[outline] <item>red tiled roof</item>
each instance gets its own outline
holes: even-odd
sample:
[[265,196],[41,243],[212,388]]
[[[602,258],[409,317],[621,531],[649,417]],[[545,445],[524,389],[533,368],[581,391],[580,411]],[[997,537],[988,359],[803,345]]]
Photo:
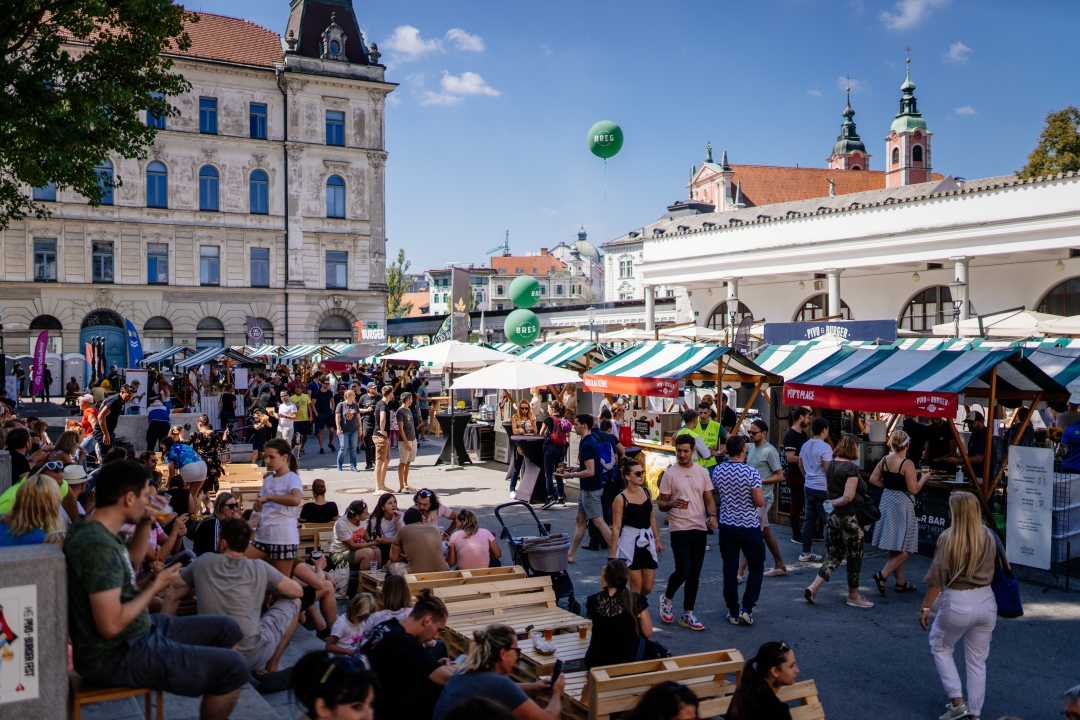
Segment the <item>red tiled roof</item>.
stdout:
[[535,256],[492,256],[491,261],[491,267],[496,270],[504,270],[506,275],[515,275],[518,268],[522,268],[525,275],[546,275],[550,272],[564,270],[566,266],[563,262],[549,255],[537,255]]
[[430,297],[427,291],[410,293],[403,293],[401,300],[402,305],[411,303],[412,307],[407,317],[421,317],[429,314],[427,310],[430,306]]
[[226,62],[267,67],[273,67],[274,62],[281,62],[283,55],[280,36],[276,33],[246,20],[198,11],[199,22],[184,22],[184,28],[191,40],[191,46],[186,50],[171,50],[168,54]]
[[[757,206],[829,196],[829,179],[836,181],[835,193],[839,195],[886,188],[886,173],[881,171],[860,171],[819,168],[801,168],[748,165],[731,165],[735,172],[732,180],[733,186],[741,182],[742,201],[748,206]],[[934,180],[944,179],[942,175],[933,173]]]

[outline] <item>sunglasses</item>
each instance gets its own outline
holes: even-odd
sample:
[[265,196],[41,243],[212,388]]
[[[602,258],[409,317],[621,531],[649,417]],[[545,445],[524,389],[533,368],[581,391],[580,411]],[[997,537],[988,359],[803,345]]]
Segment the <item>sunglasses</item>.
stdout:
[[50,461],[45,463],[45,468],[55,472],[62,471],[64,466],[62,462],[58,461]]
[[417,493],[417,497],[423,499],[428,499],[434,496],[434,492],[427,489],[422,489]]
[[323,552],[319,550],[314,550],[308,554],[308,558],[312,560],[317,560],[323,558]]
[[636,477],[640,477],[644,476],[644,475],[643,471],[637,471],[631,472],[630,471],[629,476]]
[[225,503],[223,507],[224,507],[231,510],[235,510],[239,507],[237,502],[232,502],[230,503]]

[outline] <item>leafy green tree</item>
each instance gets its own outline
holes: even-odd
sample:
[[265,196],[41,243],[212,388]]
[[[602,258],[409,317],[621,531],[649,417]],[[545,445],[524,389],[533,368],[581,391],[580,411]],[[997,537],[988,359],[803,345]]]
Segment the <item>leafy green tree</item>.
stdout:
[[412,263],[406,259],[404,248],[400,248],[395,262],[388,267],[386,275],[388,291],[386,299],[386,315],[388,319],[405,317],[410,313],[413,307],[412,303],[403,303],[402,300],[407,288],[407,280],[406,275]]
[[1050,112],[1046,117],[1045,126],[1040,136],[1038,145],[1029,156],[1027,165],[1017,173],[1022,178],[1030,178],[1074,171],[1080,171],[1080,110],[1073,105],[1062,110]]
[[179,115],[162,96],[176,96],[191,88],[182,76],[170,72],[173,62],[161,53],[191,47],[183,25],[198,18],[170,0],[4,0],[0,21],[0,141],[0,229],[30,214],[47,218],[48,209],[26,197],[25,186],[42,187],[53,181],[58,189],[71,188],[98,206],[110,186],[122,185],[118,176],[112,183],[95,171],[113,152],[127,158],[143,158],[157,131],[139,120],[138,111],[147,109],[159,116]]

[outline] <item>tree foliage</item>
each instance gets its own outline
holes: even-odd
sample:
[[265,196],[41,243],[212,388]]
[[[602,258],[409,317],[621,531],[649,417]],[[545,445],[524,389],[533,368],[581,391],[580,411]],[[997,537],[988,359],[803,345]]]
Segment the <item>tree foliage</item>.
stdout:
[[[162,96],[177,96],[191,87],[182,77],[171,72],[172,61],[160,53],[191,47],[183,25],[198,18],[170,0],[4,0],[0,21],[0,85],[6,90],[0,97],[0,228],[30,214],[47,218],[47,209],[26,196],[25,186],[42,187],[53,181],[58,189],[72,188],[94,205],[100,204],[110,183],[95,171],[113,152],[127,158],[143,158],[157,131],[139,120],[138,112],[148,108],[161,117],[178,115]],[[122,185],[115,172],[113,186]]]
[[406,259],[404,248],[400,248],[395,262],[388,266],[386,275],[388,291],[386,298],[386,315],[387,319],[406,317],[412,311],[413,303],[403,303],[402,299],[407,289],[407,280],[406,275],[412,263]]
[[1027,165],[1017,173],[1022,178],[1030,178],[1074,171],[1080,171],[1080,109],[1071,106],[1059,111],[1052,111],[1047,115],[1044,128],[1039,138],[1039,143],[1029,156]]

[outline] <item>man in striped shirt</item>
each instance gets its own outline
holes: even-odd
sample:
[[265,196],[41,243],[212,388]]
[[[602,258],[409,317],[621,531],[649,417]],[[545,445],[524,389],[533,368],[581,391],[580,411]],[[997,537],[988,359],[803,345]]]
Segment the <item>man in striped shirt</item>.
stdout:
[[[719,497],[718,516],[721,554],[723,565],[723,595],[729,611],[727,618],[731,624],[753,625],[753,608],[759,596],[764,570],[766,550],[757,510],[766,504],[758,471],[746,464],[748,451],[742,436],[730,435],[725,443],[729,461],[718,465],[712,471],[711,482]],[[739,604],[737,576],[741,552],[746,557],[748,574],[741,609]]]

